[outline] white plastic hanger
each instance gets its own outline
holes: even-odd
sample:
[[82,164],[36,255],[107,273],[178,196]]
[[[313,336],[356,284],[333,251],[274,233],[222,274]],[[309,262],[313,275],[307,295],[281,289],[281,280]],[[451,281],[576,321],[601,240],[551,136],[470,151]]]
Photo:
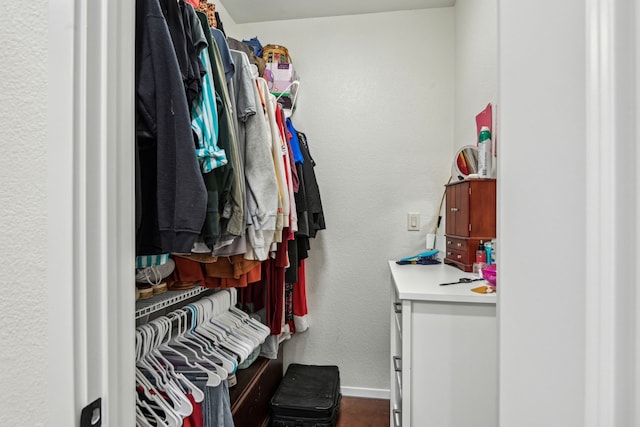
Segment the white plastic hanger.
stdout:
[[[167,351],[172,354],[177,355],[189,366],[193,368],[197,368],[206,373],[208,376],[207,386],[216,386],[220,384],[222,380],[220,376],[215,372],[205,367],[202,362],[206,364],[213,365],[212,363],[207,361],[200,356],[192,349],[185,344],[176,339],[171,336],[171,328],[167,335],[167,340],[161,344],[158,348],[161,352]],[[168,314],[167,318],[177,319],[178,323],[178,328],[176,336],[178,337],[183,333],[182,320],[182,315],[178,312],[175,311]],[[178,350],[178,348],[188,351],[188,354]]]
[[215,318],[215,320],[227,319],[226,325],[231,325],[229,330],[226,331],[233,337],[247,344],[249,351],[252,352],[266,339],[262,331],[257,331],[246,323],[246,318],[245,318],[230,310],[233,308],[230,292],[223,291],[216,295],[219,296],[220,306],[219,314]]
[[249,355],[259,344],[261,339],[253,335],[251,331],[244,331],[243,328],[244,322],[237,316],[236,316],[229,311],[231,307],[231,295],[227,292],[220,292],[215,295],[214,306],[215,313],[213,321],[224,325],[226,332],[232,337],[245,344],[249,351]]
[[208,349],[213,357],[217,358],[225,370],[230,374],[234,373],[237,368],[237,364],[235,360],[230,358],[219,351],[219,343],[220,337],[206,327],[206,320],[210,315],[207,306],[202,300],[192,304],[196,308],[195,315],[197,316],[196,325],[190,332],[210,342],[211,347]]
[[[136,363],[135,373],[136,383],[139,386],[147,400],[159,408],[164,414],[164,418],[163,419],[167,427],[178,427],[182,425],[182,418],[169,404],[161,395],[160,391],[148,380],[137,365]],[[136,330],[136,362],[138,362],[142,356],[143,348],[142,336],[138,330]],[[162,418],[153,409],[153,405],[148,403],[145,407],[153,413],[155,418]]]
[[[144,401],[140,400],[136,392],[136,426],[145,427],[169,427],[167,423]],[[146,417],[149,416],[153,418],[155,425],[150,422]],[[146,410],[148,415],[145,415],[142,411],[143,407]]]
[[180,342],[184,343],[189,346],[193,347],[192,349],[197,352],[200,352],[199,355],[213,366],[215,371],[221,378],[223,380],[227,379],[230,372],[229,370],[225,369],[220,358],[224,357],[217,354],[214,346],[203,337],[198,335],[194,331],[197,322],[196,317],[197,309],[191,305],[184,307],[185,314],[191,314],[192,318],[192,328],[184,332],[180,337]]
[[210,337],[213,343],[215,343],[215,350],[218,355],[229,363],[225,368],[233,367],[229,372],[231,373],[236,372],[240,357],[236,353],[228,351],[225,346],[228,344],[223,330],[217,326],[209,322],[211,315],[211,308],[209,300],[202,300],[203,304],[204,317],[199,323],[196,329],[198,333],[205,335]]
[[193,410],[193,406],[190,401],[172,377],[168,375],[167,370],[155,360],[151,354],[151,350],[155,333],[149,324],[140,326],[136,332],[142,333],[142,349],[141,356],[137,362],[137,366],[150,373],[155,380],[157,388],[165,392],[172,404],[173,408],[177,414],[184,418],[192,414]]
[[[185,377],[182,373],[178,372],[170,361],[161,354],[157,347],[161,344],[163,338],[166,333],[167,322],[155,320],[149,324],[157,330],[152,350],[149,352],[159,363],[167,368],[169,372],[175,379],[178,386],[186,393],[192,395],[195,402],[200,403],[204,400],[204,392]],[[171,328],[170,321],[167,325]]]
[[242,347],[248,350],[250,355],[257,346],[260,340],[254,340],[254,337],[245,335],[241,329],[243,323],[239,318],[230,313],[229,308],[230,310],[231,299],[229,293],[225,292],[220,292],[215,295],[215,299],[211,298],[214,304],[214,315],[212,322],[221,326],[232,340],[234,340],[239,343]]
[[270,328],[253,318],[243,311],[236,307],[237,303],[237,290],[234,288],[224,290],[229,294],[230,298],[230,306],[229,311],[237,315],[241,318],[245,320],[245,322],[251,326],[255,329],[260,332],[260,336],[264,337],[262,342],[271,334]]
[[292,104],[290,109],[282,108],[284,112],[285,118],[289,118],[292,117],[295,107],[298,94],[300,87],[300,80],[295,80],[290,83],[284,91],[282,91],[276,99],[276,102],[283,96],[292,89],[295,87],[297,88],[293,94]]
[[151,411],[157,419],[162,419],[167,427],[178,427],[182,426],[183,418],[178,414],[174,410],[162,396],[156,391],[152,385],[140,370],[136,368],[135,373],[138,386],[142,388],[144,394],[148,401],[154,404],[164,413],[164,418],[161,418],[153,408],[152,404],[145,402],[147,409]]
[[[235,288],[224,290],[225,297],[228,299],[228,309],[225,314],[236,319],[239,324],[239,330],[243,333],[255,339],[255,343],[254,348],[263,343],[266,338],[270,333],[270,330],[266,326],[261,324],[253,319],[246,313],[236,307],[237,301],[237,292]],[[261,326],[255,326],[256,323]]]
[[239,344],[236,340],[229,336],[228,331],[214,320],[218,312],[213,298],[211,296],[206,298],[206,299],[211,305],[210,309],[212,314],[204,324],[209,330],[219,336],[219,343],[220,347],[225,348],[237,355],[239,359],[240,364],[247,358],[250,353],[244,344]]

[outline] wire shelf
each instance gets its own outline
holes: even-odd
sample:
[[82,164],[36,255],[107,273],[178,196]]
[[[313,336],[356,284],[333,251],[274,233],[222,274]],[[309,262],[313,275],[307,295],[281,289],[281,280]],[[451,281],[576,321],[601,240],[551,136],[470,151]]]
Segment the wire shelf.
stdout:
[[210,289],[208,287],[197,286],[195,288],[182,291],[167,291],[161,294],[155,295],[151,298],[137,301],[135,315],[136,320],[170,306],[198,295]]

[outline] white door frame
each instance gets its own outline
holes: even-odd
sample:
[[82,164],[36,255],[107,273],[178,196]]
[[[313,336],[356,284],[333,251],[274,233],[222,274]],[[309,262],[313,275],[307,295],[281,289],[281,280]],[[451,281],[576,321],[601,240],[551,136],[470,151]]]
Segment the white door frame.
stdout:
[[637,266],[640,247],[638,216],[640,212],[640,175],[634,171],[640,160],[638,146],[639,93],[638,68],[640,42],[637,25],[639,14],[635,1],[623,0],[588,0],[586,4],[587,87],[586,196],[587,227],[586,236],[586,319],[585,426],[590,427],[638,426],[640,405],[640,363],[639,359],[640,329],[638,308],[640,304],[639,279]]
[[48,197],[49,307],[50,419],[53,425],[79,425],[81,409],[98,398],[102,398],[101,425],[123,426],[134,425],[134,361],[133,357],[134,313],[134,134],[133,80],[134,76],[135,2],[120,0],[89,2],[78,0],[51,0],[49,4],[49,144]]

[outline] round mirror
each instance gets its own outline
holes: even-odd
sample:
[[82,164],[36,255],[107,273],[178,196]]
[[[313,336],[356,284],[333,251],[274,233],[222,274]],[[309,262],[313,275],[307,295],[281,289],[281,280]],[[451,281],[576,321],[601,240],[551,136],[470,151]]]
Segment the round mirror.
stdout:
[[457,151],[453,161],[451,170],[452,180],[463,180],[471,176],[477,176],[478,170],[478,148],[472,145],[468,145],[462,147]]

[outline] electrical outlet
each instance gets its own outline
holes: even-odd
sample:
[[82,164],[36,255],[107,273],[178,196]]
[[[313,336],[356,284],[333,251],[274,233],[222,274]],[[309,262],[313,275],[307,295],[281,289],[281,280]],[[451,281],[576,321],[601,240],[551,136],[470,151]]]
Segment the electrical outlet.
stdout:
[[409,212],[407,215],[407,230],[412,231],[419,231],[420,229],[420,214],[416,212]]

